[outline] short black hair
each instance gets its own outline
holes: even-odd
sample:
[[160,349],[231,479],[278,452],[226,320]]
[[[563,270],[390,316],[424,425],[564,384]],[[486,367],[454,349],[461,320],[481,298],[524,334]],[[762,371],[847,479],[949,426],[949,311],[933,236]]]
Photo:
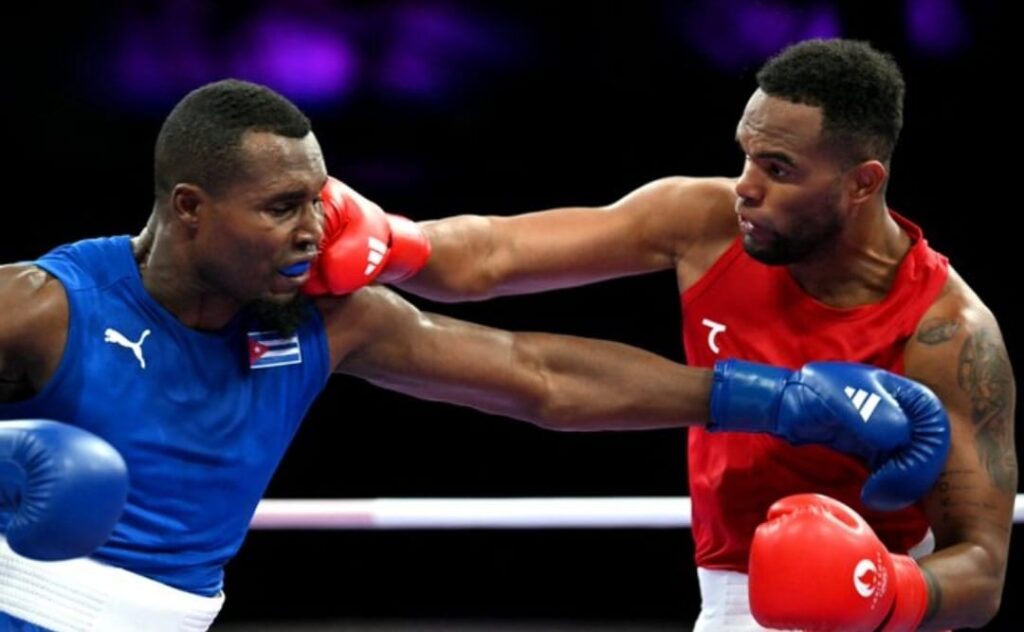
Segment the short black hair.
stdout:
[[823,113],[823,139],[842,162],[851,165],[868,159],[890,160],[902,128],[905,85],[901,71],[892,57],[875,49],[867,42],[839,39],[815,39],[801,42],[787,48],[767,62],[757,73],[758,86],[768,95],[796,103],[820,107]]
[[304,138],[311,130],[310,120],[289,100],[265,86],[234,79],[227,79],[205,85],[190,92],[175,106],[162,125],[156,141],[154,165],[155,192],[157,196],[166,195],[181,181],[196,184],[212,192],[218,192],[240,175],[244,167],[239,149],[245,132],[267,132],[291,138]]

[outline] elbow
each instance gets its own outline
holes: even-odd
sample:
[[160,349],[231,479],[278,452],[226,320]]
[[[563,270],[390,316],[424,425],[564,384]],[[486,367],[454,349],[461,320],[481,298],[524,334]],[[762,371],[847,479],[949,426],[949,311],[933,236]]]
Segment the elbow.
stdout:
[[487,300],[497,295],[496,291],[501,282],[501,276],[495,268],[495,248],[493,240],[493,223],[490,217],[466,215],[439,222],[427,222],[426,227],[433,248],[433,252],[425,268],[402,285],[403,288],[437,302],[448,303]]
[[542,369],[536,372],[538,387],[531,408],[529,419],[532,424],[545,430],[562,431],[578,430],[573,424],[578,424],[580,419],[580,412],[573,406],[558,395],[558,389],[554,387],[552,378]]
[[976,568],[975,585],[972,596],[965,604],[963,616],[955,627],[982,628],[990,624],[1000,610],[1005,580],[1006,556],[998,554],[992,551],[986,551],[981,547],[976,547],[975,552],[980,554],[978,559],[980,563]]
[[493,257],[480,255],[473,263],[454,266],[454,270],[441,285],[443,289],[437,300],[444,302],[484,301],[497,297],[504,280],[503,276],[496,267]]
[[473,302],[488,300],[495,297],[495,288],[498,282],[491,280],[486,274],[478,274],[470,278],[456,278],[448,280],[443,284],[443,288],[428,297],[437,302],[446,303]]
[[987,557],[989,558],[988,571],[985,578],[985,587],[980,593],[975,610],[975,619],[972,623],[972,627],[983,627],[989,624],[996,616],[1000,610],[1005,583],[1005,574],[1008,557],[1008,551],[1004,550],[1001,552],[989,551]]
[[980,621],[977,627],[983,627],[989,624],[995,617],[1000,609],[1002,592],[1001,588],[1002,584],[1000,582],[1000,589],[995,592],[988,601],[988,609],[982,612]]
[[439,303],[455,303],[487,300],[496,296],[495,290],[498,284],[497,277],[483,266],[438,264],[433,269],[429,265],[423,271],[398,285],[401,289]]
[[536,419],[533,423],[539,427],[549,430],[564,432],[592,432],[636,429],[643,426],[631,421],[623,408],[608,404],[600,405],[595,404],[595,397],[591,394],[576,392],[571,388],[566,388],[558,393],[551,392],[547,397],[542,398],[536,409]]
[[[587,432],[662,427],[670,424],[640,424],[635,399],[618,397],[612,392],[608,378],[595,377],[593,368],[585,365],[579,349],[567,351],[565,341],[542,334],[519,333],[512,335],[511,365],[517,368],[520,379],[514,406],[518,417],[542,429],[566,432]],[[606,372],[603,368],[595,371],[599,374]]]
[[516,416],[544,430],[564,431],[579,430],[578,426],[583,413],[580,409],[578,402],[568,395],[569,391],[559,379],[558,372],[551,367],[542,350],[535,342],[536,336],[529,334],[512,334],[511,365],[522,368],[524,388],[517,397],[519,414]]
[[532,421],[535,426],[548,430],[566,432],[584,430],[581,426],[582,415],[576,410],[549,400],[544,400],[535,408],[536,412]]
[[1001,590],[996,590],[994,595],[989,595],[973,604],[968,615],[955,627],[960,628],[980,629],[984,628],[991,623],[998,613],[1001,603]]
[[982,628],[988,625],[997,615],[1001,606],[1001,601],[1003,589],[1003,583],[1002,578],[995,578],[992,582],[992,586],[978,601],[974,610],[974,615],[969,625],[971,628]]

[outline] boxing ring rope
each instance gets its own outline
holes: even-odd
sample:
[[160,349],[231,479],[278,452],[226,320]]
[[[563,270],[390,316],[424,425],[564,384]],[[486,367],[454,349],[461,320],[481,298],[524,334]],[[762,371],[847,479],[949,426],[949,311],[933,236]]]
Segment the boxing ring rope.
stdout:
[[[251,524],[255,529],[470,529],[569,528],[677,528],[691,526],[691,504],[690,497],[674,497],[450,498],[310,499],[264,499],[259,505]],[[1018,494],[1015,499],[1014,523],[1024,523],[1024,494]]]

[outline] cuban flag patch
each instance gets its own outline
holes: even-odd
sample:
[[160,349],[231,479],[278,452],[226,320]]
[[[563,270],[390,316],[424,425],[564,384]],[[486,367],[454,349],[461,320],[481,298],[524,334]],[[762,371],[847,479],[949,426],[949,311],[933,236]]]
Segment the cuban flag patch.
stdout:
[[248,349],[251,369],[262,369],[302,363],[302,359],[298,333],[287,337],[276,331],[264,331],[254,332],[250,331],[248,335]]

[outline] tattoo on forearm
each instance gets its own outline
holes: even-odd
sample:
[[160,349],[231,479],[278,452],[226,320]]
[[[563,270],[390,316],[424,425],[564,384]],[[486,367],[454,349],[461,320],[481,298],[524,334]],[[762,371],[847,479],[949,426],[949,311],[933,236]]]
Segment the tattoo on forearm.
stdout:
[[917,340],[924,344],[931,345],[935,345],[951,340],[960,328],[960,324],[958,321],[939,318],[932,318],[923,322],[920,327],[917,336]]
[[987,481],[989,476],[987,471],[964,469],[944,471],[935,487],[936,496],[933,501],[941,511],[937,518],[938,524],[933,526],[942,526],[949,525],[959,527],[984,525],[989,528],[1005,533],[1009,532],[1012,525],[1006,523],[1002,508],[993,503],[978,499],[980,495],[979,491],[989,485]]
[[976,446],[979,457],[997,487],[1004,492],[1015,493],[1017,482],[1017,463],[1014,449],[1012,412],[1014,403],[1014,387],[1011,368],[1005,352],[995,335],[990,330],[982,329],[971,334],[961,348],[958,364],[958,384],[969,396],[971,403],[971,417],[976,429]]

